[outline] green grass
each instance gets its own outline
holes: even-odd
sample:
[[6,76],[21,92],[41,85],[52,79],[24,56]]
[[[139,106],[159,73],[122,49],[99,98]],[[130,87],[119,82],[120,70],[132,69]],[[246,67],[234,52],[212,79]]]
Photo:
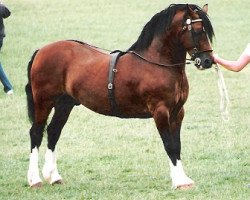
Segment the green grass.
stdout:
[[[157,12],[168,6],[172,1],[166,0],[142,1],[138,0],[118,1],[104,0],[74,0],[70,1],[62,0],[5,0],[12,11],[12,16],[5,21],[7,35],[0,58],[5,70],[14,86],[14,96],[7,96],[0,91],[0,199],[54,199],[134,199],[138,200],[151,199],[188,199],[244,200],[249,198],[250,194],[246,184],[250,183],[249,174],[250,170],[249,153],[250,95],[249,91],[250,79],[250,71],[249,67],[238,73],[223,71],[231,102],[230,115],[230,121],[226,123],[222,121],[219,111],[219,97],[215,70],[199,71],[191,64],[187,68],[190,86],[190,96],[185,106],[186,112],[182,130],[182,153],[183,163],[187,173],[196,183],[196,187],[192,190],[184,191],[172,190],[166,154],[152,119],[146,120],[123,120],[115,118],[101,116],[92,112],[81,106],[75,108],[72,113],[59,141],[57,148],[59,158],[58,163],[59,170],[64,178],[65,184],[60,186],[51,186],[45,183],[41,189],[33,190],[28,187],[26,176],[28,165],[30,142],[28,133],[30,126],[27,118],[24,88],[27,81],[26,67],[34,50],[50,42],[63,39],[78,39],[108,49],[126,49],[136,40],[144,24]],[[235,1],[225,0],[221,1],[211,0],[209,4],[209,14],[216,33],[214,48],[217,53],[229,59],[236,59],[249,41],[249,4],[247,0]],[[45,139],[40,149],[41,167],[46,147]],[[208,1],[199,1],[200,7]]]

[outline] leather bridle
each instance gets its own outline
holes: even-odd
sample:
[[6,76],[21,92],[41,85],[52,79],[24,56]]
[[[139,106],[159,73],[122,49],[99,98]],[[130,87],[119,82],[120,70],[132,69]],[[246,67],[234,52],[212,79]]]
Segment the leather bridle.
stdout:
[[[191,32],[191,34],[194,46],[193,46],[192,50],[191,59],[189,60],[194,61],[195,66],[198,67],[201,65],[201,60],[199,56],[203,53],[208,52],[212,52],[213,50],[214,49],[199,50],[198,46],[199,46],[195,37],[196,33],[197,34],[192,26],[192,24],[199,22],[202,22],[203,20],[199,18],[200,19],[193,19],[188,18],[185,22],[185,23],[182,29],[182,35],[186,30]],[[204,26],[202,30],[202,32],[205,32]]]

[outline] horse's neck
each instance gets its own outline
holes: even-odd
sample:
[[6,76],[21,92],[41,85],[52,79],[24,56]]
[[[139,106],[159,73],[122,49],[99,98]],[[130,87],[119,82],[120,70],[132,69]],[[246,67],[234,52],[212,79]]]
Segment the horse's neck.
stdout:
[[157,38],[155,39],[154,39],[148,49],[143,52],[143,55],[151,60],[154,60],[155,62],[172,64],[181,63],[185,62],[186,57],[186,53],[185,49],[178,45],[179,44],[172,39],[170,38],[161,39],[163,38]]

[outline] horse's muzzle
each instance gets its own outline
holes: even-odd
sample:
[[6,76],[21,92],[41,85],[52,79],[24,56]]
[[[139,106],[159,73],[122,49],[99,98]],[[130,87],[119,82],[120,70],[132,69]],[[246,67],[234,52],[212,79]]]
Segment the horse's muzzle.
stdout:
[[201,54],[200,56],[195,58],[194,61],[194,63],[197,68],[202,70],[203,69],[207,69],[212,67],[213,62],[212,58],[208,57],[207,55],[203,55]]

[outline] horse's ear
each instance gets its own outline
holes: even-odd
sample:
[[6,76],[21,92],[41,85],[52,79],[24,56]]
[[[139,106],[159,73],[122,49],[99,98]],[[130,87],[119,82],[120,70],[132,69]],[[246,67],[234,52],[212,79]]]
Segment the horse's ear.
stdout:
[[206,14],[208,11],[208,4],[205,4],[202,9]]

